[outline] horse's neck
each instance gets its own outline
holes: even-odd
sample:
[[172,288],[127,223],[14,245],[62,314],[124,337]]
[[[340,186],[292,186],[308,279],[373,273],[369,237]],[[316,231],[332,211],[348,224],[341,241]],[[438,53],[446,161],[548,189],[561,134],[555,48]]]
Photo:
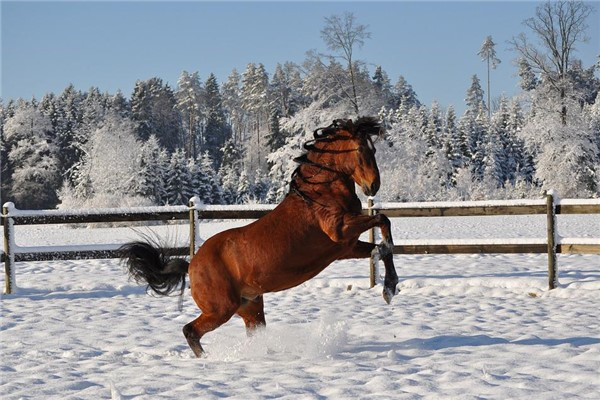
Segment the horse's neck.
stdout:
[[295,187],[306,197],[305,200],[310,200],[325,205],[333,207],[338,206],[345,208],[351,208],[357,201],[360,203],[356,193],[354,181],[348,176],[342,173],[323,169],[313,165],[302,165],[299,169],[299,173],[294,177]]

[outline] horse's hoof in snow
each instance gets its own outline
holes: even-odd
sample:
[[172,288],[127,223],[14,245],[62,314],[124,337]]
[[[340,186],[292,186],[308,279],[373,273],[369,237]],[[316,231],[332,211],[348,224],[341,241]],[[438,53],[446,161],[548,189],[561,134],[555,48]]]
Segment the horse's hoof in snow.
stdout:
[[383,294],[382,292],[383,297],[387,304],[390,304],[392,299],[397,292],[396,288],[391,288],[385,287],[383,290]]

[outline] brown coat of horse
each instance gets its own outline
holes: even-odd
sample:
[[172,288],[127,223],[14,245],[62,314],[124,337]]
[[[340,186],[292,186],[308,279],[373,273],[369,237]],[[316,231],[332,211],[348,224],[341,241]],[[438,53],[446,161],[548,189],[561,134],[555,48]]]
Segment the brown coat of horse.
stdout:
[[[161,248],[142,242],[129,243],[122,248],[130,273],[136,280],[146,282],[151,289],[160,294],[168,294],[180,285],[183,293],[186,272],[189,276],[192,295],[202,314],[183,328],[183,333],[196,356],[202,356],[201,336],[225,323],[236,313],[243,318],[249,333],[258,326],[265,325],[265,320],[262,294],[294,287],[314,277],[335,260],[350,258],[368,258],[376,248],[379,256],[383,259],[386,271],[383,296],[388,303],[395,294],[398,280],[392,259],[392,242],[389,220],[383,215],[367,216],[361,214],[362,207],[355,190],[355,183],[361,186],[365,194],[374,195],[380,187],[379,171],[374,156],[375,151],[370,135],[380,134],[380,126],[373,118],[360,118],[354,123],[350,120],[336,120],[330,127],[315,130],[315,140],[305,145],[306,154],[296,159],[301,164],[293,174],[289,193],[274,210],[258,220],[246,226],[225,231],[210,238],[201,246],[189,264],[181,259],[170,259]],[[379,246],[359,240],[360,233],[374,227],[381,227],[383,241]]]

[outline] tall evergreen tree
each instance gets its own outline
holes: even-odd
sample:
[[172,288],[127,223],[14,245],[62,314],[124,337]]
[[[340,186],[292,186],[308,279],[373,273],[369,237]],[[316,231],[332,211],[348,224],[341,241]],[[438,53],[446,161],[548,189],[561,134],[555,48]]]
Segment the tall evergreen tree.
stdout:
[[292,108],[292,90],[290,86],[289,79],[283,69],[282,65],[278,63],[277,65],[270,84],[271,106],[272,113],[283,116],[289,116],[293,113]]
[[531,67],[526,58],[521,57],[518,61],[518,74],[521,79],[519,84],[521,88],[525,91],[530,91],[536,88],[539,82],[536,76],[533,72]]
[[470,113],[474,116],[478,115],[480,108],[488,109],[484,101],[484,96],[483,91],[481,87],[480,81],[477,75],[473,75],[471,85],[467,92],[465,101],[467,107],[466,112]]
[[428,145],[428,149],[426,155],[430,156],[438,150],[442,148],[443,138],[443,122],[441,113],[438,102],[434,100],[430,111],[429,118],[425,132],[425,140]]
[[64,90],[58,98],[56,106],[58,114],[56,135],[57,145],[59,149],[59,169],[65,173],[67,178],[72,182],[72,178],[70,172],[71,168],[81,159],[82,155],[81,149],[82,145],[79,141],[77,132],[80,127],[82,120],[81,104],[83,100],[83,95],[71,84]]
[[452,168],[453,180],[459,169],[465,164],[464,155],[466,148],[466,143],[462,142],[456,120],[456,115],[453,107],[451,106],[447,109],[444,129],[445,145],[446,154]]
[[169,170],[167,176],[167,197],[169,205],[187,205],[189,200],[194,194],[190,184],[192,180],[189,172],[187,160],[185,156],[185,152],[181,149],[178,149],[171,154]]
[[155,204],[162,205],[168,203],[167,188],[167,179],[170,166],[170,160],[165,150],[161,148],[158,139],[153,134],[142,146],[140,154],[139,168],[136,180],[136,194],[148,198]]
[[203,91],[198,72],[189,73],[183,70],[178,80],[175,95],[177,102],[177,108],[181,114],[183,122],[187,132],[187,137],[185,149],[188,157],[195,158],[197,153],[197,145],[201,140],[200,135],[201,125],[203,116],[202,113],[202,91]]
[[385,71],[383,70],[381,66],[377,66],[374,73],[372,78],[374,86],[378,96],[379,96],[386,106],[394,106],[394,97],[392,91],[392,86],[389,77]]
[[115,94],[109,98],[108,107],[112,112],[128,118],[130,117],[131,111],[129,103],[120,90],[117,90],[116,94]]
[[478,53],[482,59],[482,60],[487,61],[487,85],[488,111],[488,118],[491,119],[491,100],[490,77],[490,69],[495,69],[501,61],[497,58],[495,48],[495,44],[493,41],[491,36],[487,36],[487,37]]
[[267,156],[263,150],[264,144],[264,139],[260,140],[268,131],[269,110],[268,87],[268,77],[263,64],[249,64],[243,75],[242,82],[242,106],[248,117],[249,124],[248,129],[249,136],[246,144],[249,150],[249,165],[254,171],[263,167],[263,156]]
[[214,168],[214,163],[209,153],[205,152],[199,161],[198,159],[199,164],[198,171],[198,186],[196,192],[201,199],[206,204],[219,204],[223,202],[223,194],[220,182]]
[[152,134],[156,135],[161,145],[169,151],[171,151],[182,146],[184,142],[180,115],[176,108],[176,98],[171,88],[167,85],[163,83],[162,79],[154,77],[146,81],[137,81],[131,99],[132,117],[136,125],[136,130],[138,137],[142,140],[147,140]]
[[420,107],[421,105],[418,99],[416,94],[411,85],[407,82],[405,78],[401,75],[398,80],[393,89],[394,102],[394,106],[397,108],[402,106],[409,110],[412,107]]
[[227,81],[222,85],[222,95],[223,107],[226,113],[226,117],[228,118],[228,125],[231,126],[233,139],[236,143],[240,144],[242,141],[242,137],[244,126],[244,121],[245,115],[242,107],[241,92],[241,76],[235,68],[228,77]]
[[215,75],[211,73],[208,78],[205,85],[205,109],[204,113],[206,117],[206,122],[204,130],[205,149],[209,154],[216,166],[220,165],[222,155],[221,150],[230,136],[231,132],[230,128],[226,121],[225,112],[223,108],[223,104],[218,84]]

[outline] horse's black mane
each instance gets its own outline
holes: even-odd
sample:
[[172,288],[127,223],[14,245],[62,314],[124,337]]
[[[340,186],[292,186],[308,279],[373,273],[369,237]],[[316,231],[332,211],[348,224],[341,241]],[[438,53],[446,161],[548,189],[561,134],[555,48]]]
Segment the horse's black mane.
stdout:
[[[383,129],[379,120],[374,117],[360,117],[354,122],[350,119],[337,119],[332,122],[332,124],[326,127],[317,128],[313,133],[315,140],[319,140],[325,138],[330,137],[335,135],[338,129],[346,130],[356,134],[372,136],[377,136],[382,134]],[[307,143],[313,142],[311,141]]]

